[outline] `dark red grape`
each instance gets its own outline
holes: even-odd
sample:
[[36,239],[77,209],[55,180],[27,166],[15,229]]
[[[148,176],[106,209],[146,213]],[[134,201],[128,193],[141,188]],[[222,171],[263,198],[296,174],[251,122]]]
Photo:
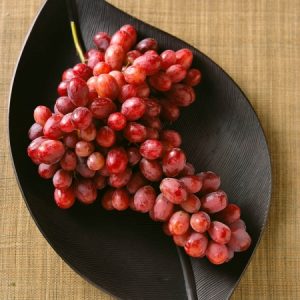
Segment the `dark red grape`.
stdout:
[[141,156],[139,152],[138,148],[134,147],[129,147],[127,150],[128,162],[130,166],[134,166],[135,165],[140,161],[141,157]]
[[191,69],[187,71],[186,77],[183,82],[188,85],[191,86],[195,86],[199,84],[201,80],[202,76],[201,72],[197,69]]
[[192,104],[195,100],[195,93],[192,87],[189,86],[181,83],[177,83],[172,85],[171,89],[166,93],[168,98],[172,101],[172,103],[178,106],[182,107],[186,107]]
[[99,128],[99,129],[97,133],[96,140],[99,145],[103,147],[109,148],[109,147],[113,146],[116,140],[116,136],[114,131],[109,127],[107,126],[106,126]]
[[61,168],[67,171],[73,171],[76,169],[77,163],[77,157],[75,153],[71,150],[66,150],[65,154],[64,155],[60,161],[60,164]]
[[74,75],[79,77],[85,80],[86,82],[92,75],[92,69],[90,67],[83,63],[78,63],[73,67],[73,71]]
[[41,163],[38,167],[38,172],[40,176],[41,177],[45,179],[49,179],[53,177],[53,176],[57,170],[59,166],[58,164],[52,164],[52,165]]
[[57,189],[57,187],[54,191],[54,199],[58,207],[62,209],[67,209],[73,206],[75,202],[75,197],[74,192],[72,188],[64,189],[65,190]]
[[99,174],[95,174],[94,178],[93,179],[94,184],[96,188],[96,189],[100,190],[106,187],[106,177]]
[[124,148],[118,147],[119,148],[114,148],[109,151],[106,158],[106,166],[108,170],[111,174],[116,174],[124,172],[126,168],[128,163],[128,159],[126,151],[125,152]]
[[138,171],[134,173],[133,173],[127,185],[127,190],[128,190],[130,194],[135,194],[137,190],[143,186],[145,186],[148,182],[145,177],[141,174],[142,173]]
[[60,130],[64,132],[69,133],[75,130],[76,128],[72,120],[72,113],[66,113],[68,114],[64,115],[59,124],[60,128]]
[[99,32],[94,36],[93,41],[97,48],[101,51],[106,51],[106,50],[110,44],[111,38],[108,34],[109,33],[103,32]]
[[169,77],[165,72],[161,71],[149,77],[149,84],[155,89],[159,91],[166,91],[170,90],[172,83],[171,79]]
[[116,174],[111,174],[108,179],[108,184],[113,187],[116,188],[121,188],[126,186],[129,182],[131,178],[132,174],[132,170],[129,168],[127,168],[124,172]]
[[57,92],[59,96],[67,96],[67,81],[63,81],[61,82],[60,82],[57,88]]
[[137,190],[134,196],[134,205],[137,211],[144,213],[148,212],[153,208],[155,201],[156,197],[156,193],[152,186],[147,185],[142,187]]
[[181,49],[177,51],[176,52],[176,62],[177,64],[181,64],[185,69],[189,69],[192,63],[193,57],[193,53],[188,49]]
[[115,209],[120,211],[125,210],[129,207],[129,194],[126,189],[117,189],[113,192],[112,197],[112,205]]
[[186,163],[186,157],[183,151],[179,148],[173,148],[173,149],[167,152],[163,157],[162,164],[163,168],[163,172],[169,177],[174,177],[178,175],[183,169]]
[[96,200],[97,196],[97,191],[95,186],[92,180],[91,179],[83,178],[79,180],[78,180],[75,185],[75,195],[78,200],[84,204],[91,204]]
[[136,50],[141,51],[139,52],[144,53],[149,50],[157,50],[158,48],[158,44],[156,40],[152,38],[146,38],[142,40],[136,45]]
[[124,137],[129,141],[133,143],[140,143],[144,141],[147,137],[147,131],[145,126],[136,122],[129,122],[125,128],[124,131]]
[[60,122],[62,118],[62,116],[57,114],[55,114],[51,116],[46,122],[43,129],[44,136],[51,139],[59,139],[61,136],[62,138],[63,133],[60,128]]
[[66,189],[70,187],[72,183],[72,176],[70,172],[62,169],[60,169],[56,171],[53,177],[53,184],[55,188],[60,189]]
[[149,180],[149,181],[156,182],[161,180],[163,174],[162,173],[162,168],[160,163],[156,160],[149,160],[145,158],[144,158],[140,160],[139,166],[140,170],[145,178]]
[[164,70],[168,69],[171,66],[175,64],[176,64],[176,53],[172,50],[166,50],[160,54],[161,60],[161,68]]
[[34,123],[30,128],[28,132],[28,138],[31,140],[33,140],[39,137],[43,136],[43,128],[40,124],[36,123]]
[[88,103],[89,97],[88,99],[89,91],[88,86],[84,80],[78,77],[71,79],[68,83],[67,88],[68,96],[71,100],[74,105],[77,106],[84,106]]
[[160,158],[162,154],[163,148],[162,143],[158,140],[152,139],[148,139],[141,144],[140,149],[140,154],[145,158],[150,160],[154,160]]
[[102,205],[104,209],[109,211],[114,210],[114,208],[112,204],[112,196],[115,190],[113,189],[109,189],[111,190],[107,190],[102,197],[101,202]]

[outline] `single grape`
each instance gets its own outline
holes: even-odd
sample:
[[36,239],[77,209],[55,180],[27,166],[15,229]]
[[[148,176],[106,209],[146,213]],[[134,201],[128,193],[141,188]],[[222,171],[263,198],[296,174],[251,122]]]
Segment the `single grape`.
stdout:
[[141,98],[137,97],[133,97],[128,99],[122,104],[121,109],[121,113],[125,116],[128,121],[133,121],[137,120],[142,117],[146,110],[146,106],[145,101]]
[[145,71],[147,76],[149,76],[153,75],[158,72],[160,68],[161,60],[159,55],[152,53],[154,54],[143,55],[135,59],[133,63],[133,66],[140,66]]
[[209,193],[217,191],[219,188],[221,183],[220,178],[220,176],[219,176],[213,172],[209,171],[205,172],[202,172],[196,175],[202,180],[202,187],[201,192],[204,193]]
[[240,207],[234,204],[231,204],[231,203],[227,205],[227,207],[215,215],[215,217],[217,220],[222,222],[228,225],[240,219],[241,213]]
[[165,178],[161,181],[160,185],[160,189],[165,198],[169,201],[175,204],[180,204],[185,201],[187,200],[188,194],[185,188],[181,182],[177,179],[173,178]]
[[240,220],[237,220],[234,222],[230,224],[229,223],[229,228],[230,228],[232,232],[238,229],[241,229],[246,230],[246,226],[244,221],[242,219],[238,219]]
[[93,69],[98,62],[104,61],[104,52],[99,51],[95,51],[93,54],[88,57],[87,61],[87,65],[91,68]]
[[34,114],[33,114],[35,122],[42,126],[44,126],[47,120],[52,116],[52,112],[51,111],[48,107],[42,105],[38,105],[34,110]]
[[89,91],[88,86],[84,80],[78,77],[71,79],[68,83],[67,88],[68,96],[71,100],[74,105],[79,107],[80,106],[84,106],[88,103],[89,97],[88,99]]
[[223,191],[220,190],[218,191],[207,194],[201,198],[202,208],[205,211],[209,213],[214,213],[218,212],[222,210],[226,207],[228,203],[228,199],[226,193]]
[[57,114],[54,114],[47,120],[44,126],[43,131],[44,136],[51,139],[59,139],[61,136],[62,138],[63,133],[60,128],[60,122],[62,118],[62,116]]
[[63,81],[61,82],[60,82],[57,88],[57,92],[59,96],[67,96],[67,81]]
[[57,189],[57,187],[54,191],[54,199],[58,207],[62,209],[67,209],[73,206],[75,202],[75,197],[74,192],[72,188],[64,189],[65,190]]
[[124,84],[120,90],[120,93],[118,97],[119,102],[123,103],[126,100],[133,97],[137,96],[137,87],[135,85],[129,84]]
[[112,196],[115,190],[113,189],[109,189],[111,190],[107,190],[104,194],[101,199],[101,203],[104,209],[109,211],[114,210],[114,208],[112,204]]
[[173,213],[174,209],[174,205],[165,198],[162,193],[157,196],[155,203],[153,207],[153,214],[154,218],[158,221],[168,221],[171,216]]
[[178,106],[182,107],[186,107],[192,104],[195,100],[195,93],[192,87],[189,86],[181,83],[177,83],[172,85],[171,89],[166,93],[167,98],[172,101],[172,103]]
[[55,188],[60,189],[66,189],[70,187],[72,183],[72,176],[70,172],[62,169],[60,169],[56,171],[53,177],[53,184]]
[[91,204],[96,200],[97,196],[97,191],[95,186],[92,180],[91,179],[83,178],[79,180],[78,180],[75,185],[75,195],[78,200],[84,204]]
[[103,98],[96,98],[89,106],[89,108],[94,118],[99,119],[104,119],[108,117],[109,115],[117,110],[117,108],[115,104],[111,99],[102,97]]
[[94,147],[93,143],[89,142],[87,142],[82,140],[78,142],[77,141],[75,148],[75,152],[77,156],[82,157],[87,157],[93,153],[95,147]]
[[251,243],[251,238],[247,232],[243,229],[237,229],[231,232],[231,238],[227,245],[235,252],[240,252],[245,251],[250,247]]
[[161,180],[163,174],[162,173],[162,168],[160,163],[156,160],[149,160],[145,158],[142,158],[139,164],[139,167],[141,172],[145,178],[152,182],[156,182]]
[[120,31],[126,31],[129,35],[131,42],[131,47],[136,43],[137,37],[137,33],[135,28],[133,28],[135,27],[129,24],[125,24],[127,25],[123,25],[120,29]]
[[193,194],[189,194],[186,201],[182,202],[180,205],[183,210],[189,213],[194,213],[198,212],[201,206],[201,204],[200,200],[197,196]]
[[111,39],[111,45],[117,45],[121,46],[124,50],[126,52],[128,52],[132,46],[133,46],[131,37],[129,33],[125,31],[121,30],[117,30],[119,31],[115,32]]
[[62,75],[62,81],[69,81],[74,78],[77,77],[74,73],[73,69],[71,68],[69,68],[65,70]]
[[218,265],[222,264],[227,261],[229,256],[228,249],[226,246],[226,245],[219,244],[213,241],[209,241],[208,246],[206,250],[206,256],[211,263]]
[[63,137],[63,141],[66,146],[70,148],[75,148],[76,144],[78,141],[79,140],[76,132],[72,132],[72,133],[67,134]]
[[96,136],[96,140],[99,145],[103,147],[109,148],[109,147],[113,146],[116,140],[116,136],[114,131],[109,127],[107,126],[103,126],[105,127],[100,127],[98,131]]
[[177,211],[170,217],[169,222],[169,229],[173,236],[174,235],[181,235],[187,232],[189,228],[190,217],[189,214],[183,211]]
[[94,36],[93,41],[97,48],[101,51],[106,51],[106,50],[110,44],[111,38],[108,34],[109,33],[103,32],[99,32]]
[[210,234],[211,239],[220,244],[227,244],[229,241],[231,236],[231,232],[230,228],[226,225],[222,223],[217,221],[212,221],[210,227],[208,230],[209,236]]
[[166,70],[171,66],[175,64],[176,64],[176,53],[172,50],[165,50],[160,54],[161,60],[161,69]]
[[82,177],[87,178],[93,178],[95,176],[96,172],[88,168],[86,161],[86,159],[82,160],[83,159],[78,159],[78,162],[76,168],[76,172],[82,176]]
[[43,128],[40,124],[36,123],[34,123],[30,128],[28,132],[28,138],[31,140],[33,140],[39,137],[43,136]]
[[176,52],[176,62],[177,64],[181,64],[185,69],[189,69],[192,63],[193,57],[193,53],[188,49],[187,49],[183,48],[185,49],[181,49],[177,51]]
[[119,89],[119,91],[122,87],[122,86],[126,84],[126,83],[123,73],[117,70],[114,70],[110,72],[109,71],[109,75],[113,77],[116,81],[118,85]]
[[132,64],[134,60],[138,57],[142,55],[138,50],[132,50],[128,52],[127,51],[124,62],[125,65],[130,64]]
[[133,173],[126,187],[130,194],[135,194],[137,190],[143,186],[147,185],[148,181],[146,179],[141,173],[142,172],[136,171],[138,172]]
[[42,163],[39,158],[39,154],[38,149],[39,147],[43,142],[48,140],[48,139],[42,136],[37,138],[32,141],[31,142],[27,148],[27,154],[35,164],[38,164]]
[[165,72],[161,71],[149,77],[149,84],[155,89],[159,91],[163,91],[164,92],[170,90],[172,85],[172,82],[169,76]]
[[87,80],[88,90],[89,88],[89,93],[96,93],[98,95],[96,91],[95,84],[96,86],[97,76],[93,76],[91,77]]
[[105,53],[105,62],[109,64],[113,70],[121,70],[125,56],[125,52],[123,48],[119,45],[113,44],[115,45],[110,45],[107,49]]
[[125,210],[129,207],[129,195],[126,189],[117,189],[113,192],[112,197],[112,205],[115,209],[120,211]]
[[164,100],[160,102],[161,106],[161,116],[164,120],[172,122],[176,121],[179,118],[180,114],[180,110],[177,105],[176,105],[170,101],[166,100]]
[[100,169],[104,167],[105,163],[105,159],[103,155],[99,152],[94,152],[88,156],[87,160],[87,164],[88,168],[94,171],[100,170]]
[[65,96],[61,97],[59,97],[56,101],[55,105],[58,111],[64,115],[73,111],[76,107],[73,103],[71,99],[69,97]]
[[119,93],[119,87],[117,82],[114,77],[108,74],[102,74],[97,77],[97,80],[95,84],[95,88],[97,92],[99,97],[102,98],[102,97],[111,99],[112,100],[116,99]]
[[194,230],[197,232],[202,233],[206,232],[209,228],[211,223],[210,216],[206,213],[202,211],[198,211],[200,212],[193,213],[190,220],[190,224],[193,230]]
[[145,101],[146,107],[145,115],[151,117],[155,117],[159,116],[160,112],[161,112],[161,108],[160,104],[158,100],[154,98],[150,98]]
[[200,70],[196,69],[192,69],[188,70],[185,78],[183,82],[188,85],[191,86],[195,86],[199,84],[201,80],[202,76]]
[[93,75],[95,76],[99,76],[101,74],[107,74],[112,70],[110,66],[110,65],[105,62],[98,62],[93,69]]
[[148,139],[141,144],[140,149],[140,154],[145,158],[150,160],[154,160],[160,158],[162,154],[163,148],[162,143],[158,140],[152,139]]
[[38,159],[40,163],[51,164],[57,163],[63,156],[65,152],[65,148],[61,141],[55,140],[44,140],[38,147],[36,151],[37,151]]
[[76,169],[77,163],[77,157],[75,153],[71,150],[66,150],[65,154],[64,155],[60,161],[60,164],[61,168],[67,171],[73,171]]
[[92,75],[92,69],[90,67],[83,63],[78,63],[73,67],[73,71],[74,75],[79,77],[85,80],[86,82]]
[[174,130],[163,130],[160,134],[160,136],[161,140],[167,142],[170,146],[174,147],[178,147],[181,145],[182,141],[181,135],[176,131]]
[[202,182],[198,176],[194,175],[186,175],[188,176],[181,177],[180,180],[184,185],[186,189],[189,193],[196,193],[200,191],[202,186]]
[[134,147],[131,147],[127,148],[127,150],[128,162],[130,166],[134,166],[135,165],[140,161],[141,157],[140,153],[139,152],[138,148]]
[[143,83],[144,82],[146,78],[146,74],[144,70],[139,66],[128,66],[123,73],[124,75],[124,77],[127,83],[132,84],[138,85]]
[[126,186],[129,182],[131,178],[132,174],[132,170],[129,168],[127,168],[124,172],[116,174],[111,174],[108,179],[108,184],[113,187],[116,188],[121,188]]
[[74,124],[72,120],[72,113],[66,113],[68,114],[64,115],[59,124],[60,128],[60,130],[64,132],[69,133],[75,130],[76,129]]
[[134,196],[134,205],[137,211],[144,213],[148,212],[153,208],[155,201],[156,197],[156,193],[152,186],[147,185],[142,187],[137,190]]
[[163,169],[164,174],[169,177],[174,177],[178,175],[183,169],[186,163],[186,157],[183,151],[179,148],[173,148],[173,149],[167,152],[163,157],[162,163]]
[[183,80],[186,76],[187,72],[185,68],[180,64],[173,64],[175,65],[171,65],[166,71],[166,75],[168,76],[172,83],[177,83]]
[[124,172],[126,168],[128,163],[128,159],[126,151],[121,147],[117,147],[119,148],[114,148],[109,151],[106,158],[106,166],[108,170],[111,174],[116,174]]
[[85,141],[90,142],[96,139],[97,131],[95,126],[92,122],[88,127],[79,131],[79,135],[81,139]]
[[76,128],[79,129],[79,130],[88,128],[91,125],[92,121],[92,114],[90,110],[88,108],[84,107],[77,107],[72,113],[72,121]]
[[158,44],[156,40],[152,38],[145,38],[138,43],[135,48],[142,53],[144,53],[149,50],[157,50],[158,48]]
[[39,176],[45,179],[49,179],[53,177],[53,176],[57,170],[59,166],[58,164],[52,164],[52,165],[41,163],[38,167],[38,172]]
[[124,137],[129,141],[133,143],[140,143],[144,141],[147,137],[147,131],[145,126],[136,122],[129,122],[125,128],[124,131]]
[[184,246],[185,251],[189,256],[194,257],[204,257],[207,249],[208,241],[207,237],[204,234],[195,232],[193,233],[191,233],[186,242]]

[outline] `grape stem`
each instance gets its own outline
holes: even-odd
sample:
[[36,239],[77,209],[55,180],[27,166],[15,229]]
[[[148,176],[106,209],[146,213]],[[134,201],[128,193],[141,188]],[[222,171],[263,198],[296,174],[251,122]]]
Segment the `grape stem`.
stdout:
[[77,31],[75,22],[73,21],[70,22],[71,27],[72,35],[75,47],[82,63],[85,63],[85,59],[82,48],[81,47],[79,40]]

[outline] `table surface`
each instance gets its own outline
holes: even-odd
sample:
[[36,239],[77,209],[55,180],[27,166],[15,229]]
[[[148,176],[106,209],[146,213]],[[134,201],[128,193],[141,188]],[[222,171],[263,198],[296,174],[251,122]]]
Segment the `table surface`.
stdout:
[[[255,109],[265,130],[272,157],[273,173],[273,192],[271,208],[267,227],[260,244],[244,276],[233,294],[232,299],[300,299],[300,261],[300,141],[299,137],[300,119],[300,1],[296,0],[283,1],[275,0],[223,0],[184,0],[154,0],[134,1],[109,0],[109,2],[129,13],[186,41],[205,53],[229,73],[247,95]],[[47,243],[35,225],[26,207],[18,188],[12,167],[7,136],[7,106],[10,82],[15,64],[27,31],[42,2],[41,0],[2,0],[0,4],[0,96],[1,100],[0,109],[0,151],[1,158],[0,191],[0,299],[113,299],[84,280],[66,265]]]

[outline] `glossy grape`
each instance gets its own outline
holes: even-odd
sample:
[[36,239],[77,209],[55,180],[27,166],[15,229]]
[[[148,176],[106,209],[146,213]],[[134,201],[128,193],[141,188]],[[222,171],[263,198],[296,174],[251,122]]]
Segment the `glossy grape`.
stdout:
[[67,188],[69,189],[60,190],[62,189],[55,189],[54,192],[54,199],[58,207],[62,209],[67,209],[73,206],[75,202],[75,197],[74,192],[72,188]]
[[209,229],[208,230],[209,236],[210,234],[211,239],[220,244],[224,244],[228,243],[231,237],[231,232],[230,228],[226,225],[222,223],[217,221],[213,221],[211,224]]
[[185,233],[186,233],[189,228],[190,217],[189,214],[183,211],[178,211],[174,213],[169,220],[169,228],[170,232],[174,235],[181,235]]
[[194,230],[197,232],[202,233],[206,232],[209,228],[211,223],[210,216],[206,213],[202,211],[200,211],[193,214],[192,215],[190,220],[190,224],[193,230]]
[[108,170],[111,174],[116,174],[124,172],[126,168],[128,163],[128,159],[126,151],[125,152],[124,148],[118,147],[120,148],[114,148],[109,151],[106,158],[106,166]]
[[51,111],[48,107],[41,105],[40,105],[36,107],[33,114],[35,122],[42,126],[44,126],[47,120],[52,116],[52,112]]
[[75,189],[75,195],[78,200],[84,204],[91,204],[96,200],[97,196],[97,191],[95,186],[92,180],[91,179],[83,178],[76,182]]
[[139,167],[141,172],[145,178],[152,182],[156,182],[161,180],[163,174],[161,164],[156,160],[149,160],[145,158],[142,158],[139,164]]
[[226,245],[219,244],[213,241],[210,241],[206,250],[206,256],[210,262],[217,265],[222,264],[227,261],[229,256],[228,249],[226,246]]
[[156,199],[156,195],[155,191],[152,186],[147,185],[142,187],[137,190],[134,196],[134,205],[137,211],[144,213],[149,212],[153,207]]
[[222,210],[226,207],[228,203],[228,199],[226,193],[223,191],[220,190],[218,191],[207,194],[201,198],[202,208],[204,210],[209,213],[214,213],[218,212]]
[[175,204],[179,204],[187,200],[188,194],[185,188],[181,182],[177,179],[173,178],[165,178],[161,181],[160,185],[160,189],[165,198],[169,201]]
[[201,204],[200,200],[197,196],[193,194],[189,194],[186,201],[182,202],[180,205],[183,210],[189,213],[194,213],[198,212],[201,206]]
[[117,189],[113,192],[112,197],[112,204],[113,208],[120,211],[125,210],[129,207],[129,194],[127,190],[125,189]]

